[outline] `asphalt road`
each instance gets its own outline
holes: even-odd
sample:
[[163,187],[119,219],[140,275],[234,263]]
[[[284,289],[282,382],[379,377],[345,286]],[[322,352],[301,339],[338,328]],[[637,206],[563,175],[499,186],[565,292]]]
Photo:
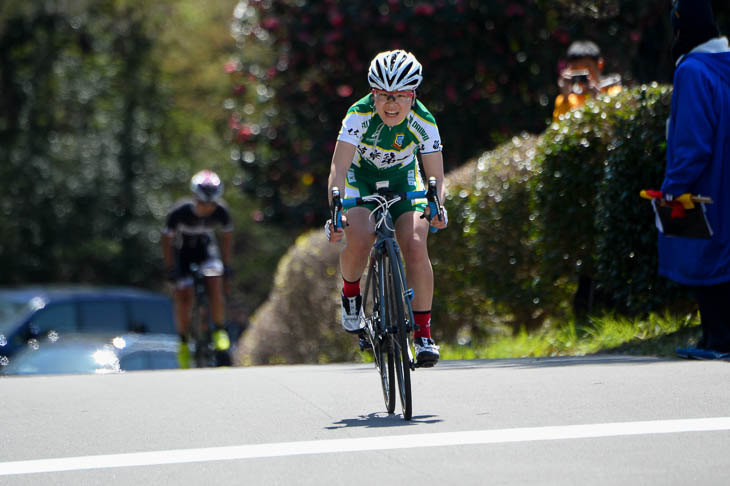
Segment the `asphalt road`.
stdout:
[[565,358],[443,362],[436,368],[413,373],[414,417],[410,422],[385,413],[377,375],[371,364],[286,366],[131,373],[120,375],[0,378],[0,485],[138,485],[157,484],[316,485],[416,484],[437,485],[643,485],[730,484],[730,363],[668,360],[627,357]]

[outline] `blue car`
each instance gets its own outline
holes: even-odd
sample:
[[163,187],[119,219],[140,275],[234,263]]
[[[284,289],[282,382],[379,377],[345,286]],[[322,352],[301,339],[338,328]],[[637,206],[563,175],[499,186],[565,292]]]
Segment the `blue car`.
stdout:
[[52,334],[28,346],[13,355],[6,366],[0,366],[0,376],[51,374],[70,374],[93,373],[98,374],[121,373],[129,371],[175,369],[179,367],[177,355],[179,342],[177,336],[166,334],[127,334],[110,338],[92,334],[78,334],[68,333],[61,336]]
[[12,355],[50,334],[57,336],[67,333],[82,333],[111,336],[130,333],[177,334],[174,320],[171,300],[164,294],[133,288],[117,287],[65,286],[37,286],[17,288],[0,288],[0,365],[6,364]]

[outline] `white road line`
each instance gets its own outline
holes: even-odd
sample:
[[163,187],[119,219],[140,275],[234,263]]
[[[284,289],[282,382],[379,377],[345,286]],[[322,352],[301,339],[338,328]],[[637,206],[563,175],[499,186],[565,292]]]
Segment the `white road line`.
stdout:
[[696,432],[730,431],[730,417],[649,421],[505,429],[385,436],[345,439],[257,444],[207,448],[154,451],[145,452],[0,462],[0,476],[93,469],[158,465],[303,455],[414,448],[558,440]]

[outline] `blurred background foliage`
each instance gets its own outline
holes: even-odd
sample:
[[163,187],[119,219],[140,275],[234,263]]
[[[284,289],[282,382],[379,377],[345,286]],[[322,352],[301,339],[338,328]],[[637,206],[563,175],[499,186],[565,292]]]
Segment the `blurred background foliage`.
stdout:
[[[235,217],[237,254],[233,309],[246,316],[268,296],[277,262],[302,230],[320,227],[326,215],[326,177],[340,121],[349,105],[367,90],[366,69],[375,52],[398,47],[413,51],[424,65],[425,81],[419,95],[436,117],[444,139],[446,170],[455,170],[474,157],[491,170],[478,176],[483,187],[502,187],[501,202],[490,197],[477,203],[485,208],[513,206],[523,220],[516,228],[478,221],[469,195],[450,201],[460,209],[451,213],[474,238],[468,241],[471,255],[492,247],[505,253],[460,272],[463,278],[484,282],[483,270],[498,261],[516,261],[516,288],[494,285],[488,298],[450,283],[436,299],[456,294],[472,300],[449,302],[451,316],[486,313],[508,321],[517,316],[529,324],[541,322],[540,311],[516,306],[540,298],[532,294],[545,281],[534,267],[536,237],[530,218],[536,212],[520,205],[531,192],[527,152],[537,149],[535,137],[549,127],[557,76],[568,43],[579,38],[592,38],[603,48],[607,72],[619,72],[627,84],[670,80],[668,2],[616,0],[481,0],[348,0],[207,0],[124,0],[35,2],[3,0],[0,9],[0,285],[55,281],[163,286],[158,234],[167,211],[177,198],[187,195],[189,176],[207,166],[224,176],[227,200]],[[594,255],[580,258],[595,272],[624,271]],[[714,2],[721,29],[727,32],[728,3]],[[515,161],[516,180],[503,181],[505,157]],[[558,281],[574,282],[572,262],[564,262]],[[609,169],[627,154],[619,144],[608,156]],[[514,249],[500,240],[500,231],[528,246]],[[636,138],[642,133],[628,120],[620,130]],[[456,231],[437,236],[449,241],[463,237]],[[591,243],[594,248],[617,243],[600,239]],[[503,143],[498,152],[481,156]],[[608,210],[598,202],[594,211]]]
[[164,0],[152,3],[122,0],[61,2],[28,2],[8,0],[0,5],[0,174],[3,183],[0,202],[0,285],[40,282],[84,282],[161,287],[163,275],[159,237],[166,213],[177,198],[188,195],[190,175],[205,167],[221,172],[226,186],[226,198],[236,221],[237,277],[231,300],[237,314],[247,314],[266,297],[276,263],[295,237],[290,229],[255,224],[256,204],[234,186],[240,171],[232,161],[225,101],[231,85],[223,66],[237,48],[229,29],[233,6],[228,2],[199,2],[195,0]]

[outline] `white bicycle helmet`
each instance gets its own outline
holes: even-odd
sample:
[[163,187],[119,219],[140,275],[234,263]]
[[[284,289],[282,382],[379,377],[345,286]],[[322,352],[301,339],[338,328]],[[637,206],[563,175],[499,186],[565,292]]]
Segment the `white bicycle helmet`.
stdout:
[[368,82],[372,88],[391,92],[396,91],[408,91],[417,89],[422,80],[422,67],[413,54],[402,50],[380,52],[371,62],[368,73]]
[[223,194],[223,185],[218,175],[210,170],[202,170],[194,175],[191,180],[191,190],[196,197],[201,201],[206,202],[213,202],[218,200]]

